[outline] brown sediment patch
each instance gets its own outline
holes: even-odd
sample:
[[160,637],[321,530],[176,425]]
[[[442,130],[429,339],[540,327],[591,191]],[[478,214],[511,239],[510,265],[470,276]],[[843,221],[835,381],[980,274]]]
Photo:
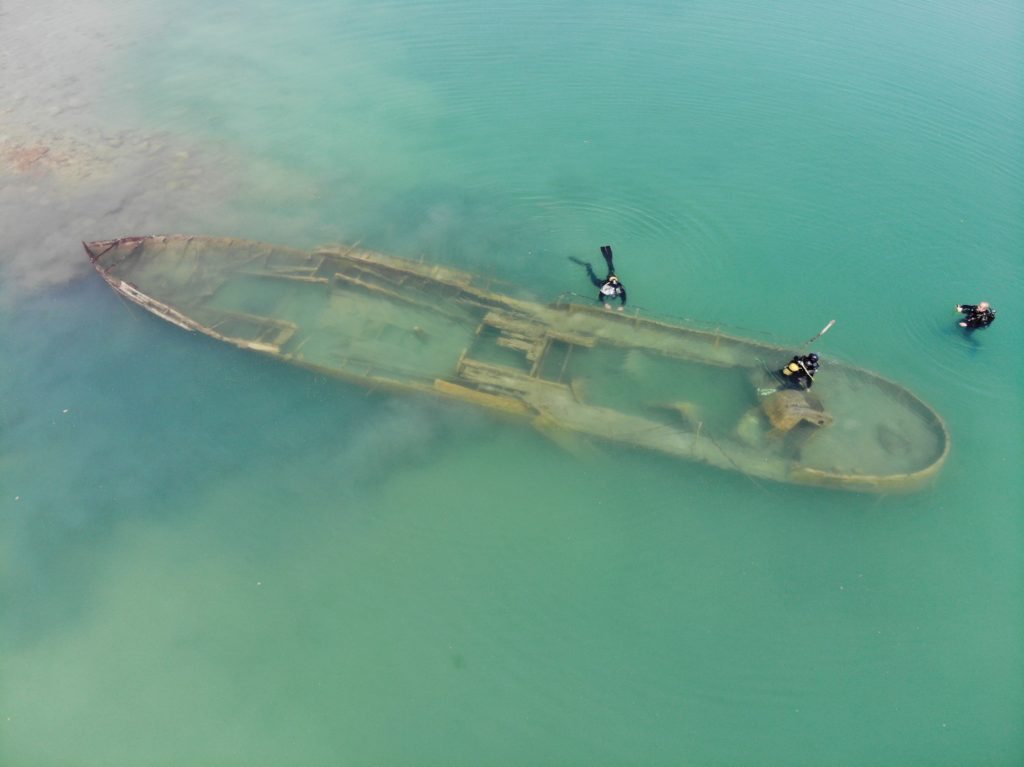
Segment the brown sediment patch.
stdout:
[[50,147],[42,145],[27,146],[23,145],[15,145],[11,147],[4,147],[3,156],[4,164],[12,168],[15,172],[24,174],[33,172],[38,173],[46,170],[43,161],[50,153]]
[[0,138],[0,173],[29,180],[47,178],[65,188],[85,182],[94,183],[136,168],[160,169],[168,176],[178,175],[187,180],[198,172],[190,166],[191,152],[176,151],[163,135],[134,131],[105,132],[93,129],[79,128],[76,135],[69,131],[51,131],[44,133],[31,130],[29,126],[13,126],[11,132]]
[[26,130],[19,135],[0,137],[0,172],[25,177],[51,176],[58,181],[71,181],[92,175],[106,161],[85,142],[60,135],[32,135]]

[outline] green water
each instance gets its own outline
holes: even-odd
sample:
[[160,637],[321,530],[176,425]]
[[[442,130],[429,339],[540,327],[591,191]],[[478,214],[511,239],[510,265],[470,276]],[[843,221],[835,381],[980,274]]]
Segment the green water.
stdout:
[[[1024,762],[1024,496],[1021,404],[1024,223],[1024,12],[1018,2],[536,2],[213,2],[153,0],[137,4],[11,0],[0,17],[0,217],[6,237],[0,251],[0,763],[7,765],[419,765],[423,764],[1014,765]],[[343,240],[512,280],[540,299],[592,289],[568,255],[600,263],[599,245],[611,243],[632,304],[797,345],[836,318],[818,353],[876,370],[913,390],[946,417],[954,449],[935,486],[908,497],[873,497],[769,484],[709,468],[587,443],[564,444],[464,408],[364,391],[198,338],[123,304],[88,267],[78,240],[181,230],[306,245]],[[986,299],[999,311],[996,323],[970,340],[955,331],[952,304]]]

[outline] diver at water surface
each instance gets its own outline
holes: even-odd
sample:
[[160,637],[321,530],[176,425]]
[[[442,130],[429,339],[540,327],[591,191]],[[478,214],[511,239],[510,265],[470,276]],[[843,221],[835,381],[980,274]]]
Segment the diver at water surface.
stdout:
[[987,301],[983,301],[976,305],[965,305],[957,304],[955,308],[958,313],[965,315],[964,319],[958,322],[959,326],[967,330],[972,330],[988,327],[995,319],[995,310],[991,308]]
[[792,388],[809,390],[813,383],[813,378],[819,367],[819,356],[813,352],[806,355],[795,355],[792,359],[780,372],[786,384]]
[[615,272],[611,245],[605,245],[600,248],[607,266],[607,276],[602,280],[594,271],[590,263],[571,257],[570,260],[585,267],[587,274],[593,285],[599,289],[597,299],[607,309],[611,308],[610,304],[605,301],[617,298],[621,301],[617,308],[621,311],[626,304],[627,296],[625,287],[619,280]]

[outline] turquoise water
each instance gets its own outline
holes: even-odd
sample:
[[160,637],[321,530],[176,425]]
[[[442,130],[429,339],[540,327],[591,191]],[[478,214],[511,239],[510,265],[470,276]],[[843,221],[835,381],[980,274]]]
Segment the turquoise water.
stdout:
[[[7,58],[0,142],[0,213],[7,236],[0,252],[0,515],[3,603],[0,643],[0,762],[6,765],[367,764],[1017,765],[1024,759],[1024,554],[1021,403],[1024,223],[1024,12],[1017,2],[602,2],[213,2],[148,0],[127,15],[104,0],[61,14],[55,0],[17,1],[0,32]],[[540,299],[591,288],[568,255],[599,263],[598,246],[610,242],[634,305],[799,344],[836,318],[818,352],[879,371],[915,391],[947,418],[954,450],[935,486],[908,497],[876,497],[784,486],[607,446],[562,443],[464,408],[364,391],[194,337],[123,304],[88,268],[77,240],[162,231],[234,235],[300,246],[344,240],[517,281]],[[991,300],[1000,318],[971,343],[954,329],[953,303]]]

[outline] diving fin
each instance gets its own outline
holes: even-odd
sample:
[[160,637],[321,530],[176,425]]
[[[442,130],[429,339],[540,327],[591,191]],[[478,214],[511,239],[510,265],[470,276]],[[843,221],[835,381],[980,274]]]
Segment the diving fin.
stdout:
[[608,268],[610,274],[615,272],[613,261],[613,255],[611,245],[603,245],[600,249]]

